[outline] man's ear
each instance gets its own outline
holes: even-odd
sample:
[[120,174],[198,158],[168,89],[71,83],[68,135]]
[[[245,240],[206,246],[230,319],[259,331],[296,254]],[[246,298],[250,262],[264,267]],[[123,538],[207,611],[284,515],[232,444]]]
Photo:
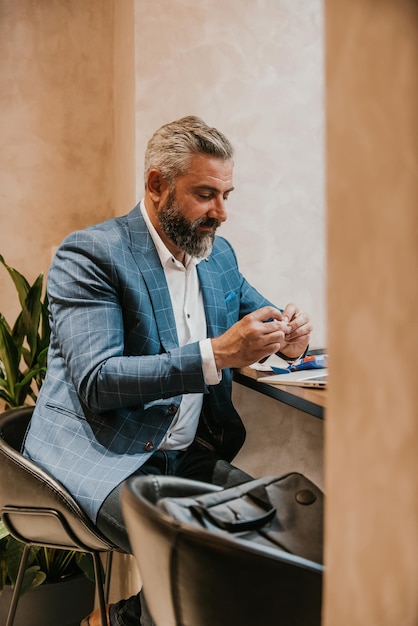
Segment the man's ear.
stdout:
[[162,195],[168,187],[167,182],[159,170],[155,169],[151,169],[148,173],[147,182],[147,190],[153,201],[159,201]]

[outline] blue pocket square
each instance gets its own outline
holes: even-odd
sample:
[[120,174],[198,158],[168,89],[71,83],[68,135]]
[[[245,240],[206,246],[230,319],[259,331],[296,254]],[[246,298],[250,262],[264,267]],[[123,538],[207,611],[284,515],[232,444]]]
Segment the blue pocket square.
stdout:
[[226,296],[225,301],[225,303],[229,303],[231,301],[236,297],[236,293],[235,292],[231,292]]

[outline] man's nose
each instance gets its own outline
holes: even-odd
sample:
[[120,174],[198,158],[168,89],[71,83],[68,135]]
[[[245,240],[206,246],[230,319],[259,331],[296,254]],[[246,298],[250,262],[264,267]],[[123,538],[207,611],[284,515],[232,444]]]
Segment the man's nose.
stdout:
[[219,197],[214,200],[211,208],[208,213],[208,216],[222,222],[226,221],[227,218],[226,201],[223,197]]

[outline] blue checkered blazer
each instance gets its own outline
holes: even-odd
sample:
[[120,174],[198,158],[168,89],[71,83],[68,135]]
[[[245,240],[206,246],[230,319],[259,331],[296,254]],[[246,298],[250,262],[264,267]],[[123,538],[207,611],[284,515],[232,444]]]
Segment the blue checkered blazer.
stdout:
[[[102,502],[112,489],[146,461],[162,440],[185,393],[204,393],[204,406],[198,436],[217,449],[224,458],[231,460],[242,446],[245,436],[243,425],[231,402],[231,373],[225,370],[220,385],[205,386],[198,342],[179,347],[174,316],[164,273],[155,247],[138,206],[128,214],[74,233],[67,237],[58,249],[48,275],[51,334],[47,375],[39,396],[25,443],[25,453],[66,485],[93,521]],[[270,303],[251,287],[239,272],[234,252],[226,240],[217,236],[211,255],[197,266],[203,296],[209,337],[218,336],[245,314]]]

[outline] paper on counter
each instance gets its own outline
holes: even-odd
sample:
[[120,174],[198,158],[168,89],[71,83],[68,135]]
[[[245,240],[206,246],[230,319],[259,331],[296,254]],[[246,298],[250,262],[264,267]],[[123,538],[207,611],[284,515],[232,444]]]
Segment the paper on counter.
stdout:
[[287,369],[289,366],[289,362],[283,359],[274,353],[273,355],[271,355],[262,363],[257,362],[250,365],[249,367],[258,371],[263,372],[273,372],[272,366],[283,369]]

